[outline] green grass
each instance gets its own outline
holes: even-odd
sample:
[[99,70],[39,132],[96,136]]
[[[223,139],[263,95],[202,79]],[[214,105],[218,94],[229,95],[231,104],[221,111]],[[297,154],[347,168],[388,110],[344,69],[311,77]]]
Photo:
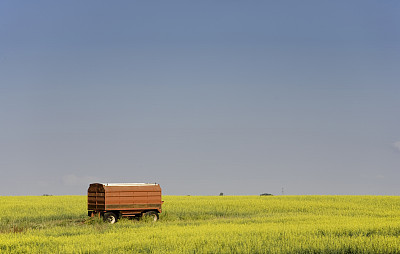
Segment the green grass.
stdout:
[[48,197],[0,197],[1,216],[0,221],[0,252],[7,253],[226,253],[400,253],[400,197],[378,196],[274,196],[270,197],[250,196],[164,196],[163,212],[160,217],[160,221],[156,223],[124,219],[113,225],[107,224],[98,219],[87,218],[86,196],[50,196]]

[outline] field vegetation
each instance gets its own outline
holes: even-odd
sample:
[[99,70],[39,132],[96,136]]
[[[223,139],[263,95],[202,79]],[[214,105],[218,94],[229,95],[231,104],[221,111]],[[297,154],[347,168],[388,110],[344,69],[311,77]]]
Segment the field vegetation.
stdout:
[[158,222],[143,221],[123,219],[113,225],[104,223],[99,219],[87,218],[86,196],[44,196],[40,197],[28,196],[26,197],[0,197],[0,252],[5,253],[400,253],[400,197],[384,196],[208,196],[164,196],[163,212]]

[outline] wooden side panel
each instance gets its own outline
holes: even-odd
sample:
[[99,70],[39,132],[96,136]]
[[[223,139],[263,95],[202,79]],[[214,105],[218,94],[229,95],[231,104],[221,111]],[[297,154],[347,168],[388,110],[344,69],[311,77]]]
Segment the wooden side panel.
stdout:
[[92,184],[89,186],[88,193],[88,210],[93,211],[101,211],[105,210],[105,201],[106,197],[105,196],[105,192],[104,188],[102,184]]
[[152,186],[105,186],[105,196],[106,204],[105,206],[106,210],[135,210],[152,209],[156,209],[160,210],[162,202],[161,199],[161,189],[159,185]]

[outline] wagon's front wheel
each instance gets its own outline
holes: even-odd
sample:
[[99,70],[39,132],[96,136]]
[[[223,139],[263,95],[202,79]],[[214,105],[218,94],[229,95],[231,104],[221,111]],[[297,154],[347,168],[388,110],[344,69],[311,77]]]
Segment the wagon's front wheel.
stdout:
[[117,216],[113,213],[111,212],[107,212],[106,214],[105,212],[103,219],[104,217],[104,221],[110,223],[110,224],[114,224],[117,220]]
[[156,222],[159,218],[159,216],[157,212],[153,211],[149,211],[149,212],[144,213],[144,217],[147,218],[148,218],[152,221]]

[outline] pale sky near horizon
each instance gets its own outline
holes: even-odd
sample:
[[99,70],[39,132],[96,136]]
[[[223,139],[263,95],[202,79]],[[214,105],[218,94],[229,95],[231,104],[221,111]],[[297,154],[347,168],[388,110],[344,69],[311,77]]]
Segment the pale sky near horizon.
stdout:
[[93,182],[156,182],[161,184],[164,194],[176,195],[255,195],[266,193],[292,195],[309,194],[326,195],[399,195],[400,155],[400,1],[361,1],[0,1],[0,166],[1,174],[0,195],[85,195],[89,184]]

